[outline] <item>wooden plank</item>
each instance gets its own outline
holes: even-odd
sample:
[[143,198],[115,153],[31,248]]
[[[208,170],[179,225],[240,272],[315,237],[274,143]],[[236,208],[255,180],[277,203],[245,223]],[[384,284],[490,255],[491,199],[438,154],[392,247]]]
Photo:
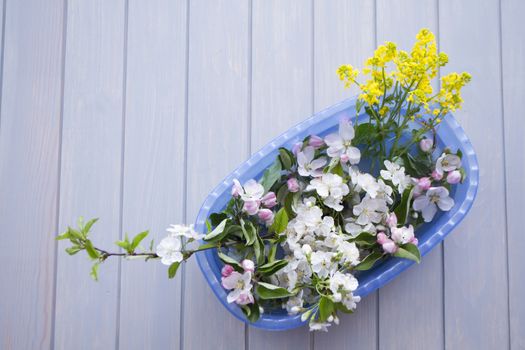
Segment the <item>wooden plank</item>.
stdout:
[[[379,344],[382,349],[420,348],[433,349],[443,349],[444,343],[443,318],[443,300],[442,245],[440,245],[425,257],[420,265],[411,268],[379,291]],[[402,6],[395,2],[382,0],[377,3],[377,25],[378,45],[388,40],[397,43],[399,48],[407,51],[411,51],[417,32],[422,28],[430,28],[438,38],[438,25],[437,0],[420,1],[416,0],[405,1]],[[398,322],[401,314],[404,322]],[[433,84],[434,89],[438,89],[438,84]]]
[[445,348],[450,349],[492,349],[509,347],[507,264],[505,209],[504,161],[500,75],[499,4],[497,0],[485,1],[482,7],[479,2],[472,0],[465,1],[441,0],[439,10],[440,46],[450,57],[450,63],[441,73],[468,70],[474,78],[464,92],[465,107],[456,114],[475,148],[480,166],[480,185],[477,198],[469,215],[461,225],[444,243],[445,288]]
[[[64,104],[59,228],[63,231],[68,225],[75,224],[78,216],[83,215],[87,218],[100,217],[100,221],[94,227],[92,237],[96,245],[111,248],[119,237],[121,221],[121,168],[123,123],[123,86],[125,22],[125,1],[92,1],[68,2],[65,72]],[[100,281],[96,284],[89,276],[91,262],[84,256],[69,257],[63,250],[66,245],[63,241],[59,245],[57,273],[55,347],[59,349],[84,349],[115,347],[118,315],[119,279],[119,264],[117,259],[107,260],[100,269]]]
[[510,341],[512,349],[525,349],[525,303],[523,299],[525,292],[525,267],[522,256],[525,249],[525,242],[522,237],[522,229],[521,216],[522,200],[525,196],[525,185],[520,174],[525,174],[525,156],[523,152],[525,148],[525,142],[523,138],[523,130],[525,130],[525,120],[523,119],[522,104],[525,99],[525,40],[525,30],[521,14],[525,12],[525,2],[516,0],[501,1],[502,48],[503,104],[505,133],[507,208],[509,281],[510,329]]
[[[183,223],[184,189],[186,54],[186,1],[159,0],[151,2],[133,1],[129,2],[125,142],[123,212],[123,227],[125,232],[136,233],[146,229],[151,229],[149,238],[144,245],[147,249],[149,240],[153,237],[157,243],[166,235],[166,227],[171,223]],[[145,264],[140,261],[122,263],[119,344],[121,349],[178,348],[180,337],[180,321],[182,282],[179,274],[175,280],[168,280],[166,267],[155,261]]]
[[[188,134],[187,194],[188,212],[186,220],[191,223],[196,216],[203,200],[212,189],[244,159],[248,156],[248,111],[249,2],[225,0],[211,2],[203,0],[190,1],[189,36]],[[245,340],[244,325],[226,310],[217,299],[202,276],[195,259],[185,265],[183,344],[184,349],[204,349],[208,348],[243,349]]]
[[[345,90],[336,74],[336,70],[341,64],[350,63],[357,67],[361,66],[365,59],[372,54],[375,46],[375,8],[374,1],[351,1],[339,0],[337,1],[315,1],[315,8],[314,67],[315,73],[314,96],[315,105],[314,110],[318,111],[351,96],[357,93],[356,89]],[[377,345],[377,294],[373,293],[361,301],[355,314],[342,316],[340,325],[331,327],[328,333],[315,333],[314,349],[342,348],[363,349],[375,349]]]
[[0,229],[2,233],[0,263],[0,349],[28,349],[49,348],[52,341],[53,299],[54,295],[54,269],[56,245],[54,239],[57,227],[57,211],[62,77],[63,33],[63,1],[7,1],[6,8],[0,126]]
[[[313,113],[313,65],[312,48],[313,38],[313,9],[311,1],[275,1],[253,1],[252,72],[252,109],[251,150],[256,151],[272,139]],[[283,349],[304,349],[309,347],[310,336],[307,328],[303,327],[292,331],[273,333],[269,337],[267,331],[249,327],[249,350],[274,348]]]

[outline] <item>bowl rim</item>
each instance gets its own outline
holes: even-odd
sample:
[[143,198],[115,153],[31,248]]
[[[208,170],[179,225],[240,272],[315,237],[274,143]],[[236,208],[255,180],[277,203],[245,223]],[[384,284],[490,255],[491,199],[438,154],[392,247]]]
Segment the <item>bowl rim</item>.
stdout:
[[[309,132],[312,127],[317,126],[321,127],[322,123],[332,122],[330,119],[354,106],[356,102],[356,96],[342,101],[319,112],[292,127],[268,143],[255,153],[221,181],[205,199],[196,218],[195,227],[196,232],[205,232],[205,221],[209,215],[213,205],[225,192],[229,193],[233,179],[241,177],[249,171],[255,165],[260,165],[262,160],[277,152],[279,147],[284,146],[295,140],[300,140],[299,135]],[[443,119],[437,134],[444,129],[452,134],[463,154],[463,164],[468,175],[467,180],[460,186],[464,189],[462,195],[463,199],[457,209],[445,213],[442,220],[428,224],[425,234],[429,231],[428,237],[418,245],[423,256],[440,243],[464,218],[473,205],[477,192],[479,180],[479,168],[477,159],[473,146],[464,131],[454,117],[449,112]],[[216,296],[227,310],[240,320],[254,327],[269,330],[284,330],[296,328],[304,325],[307,321],[301,321],[300,315],[290,315],[262,314],[260,319],[254,323],[249,322],[236,304],[228,304],[226,300],[227,292],[222,287],[216,271],[214,273],[211,261],[217,255],[211,250],[196,253],[199,267],[207,282]],[[391,257],[379,266],[368,272],[361,275],[359,279],[359,286],[355,294],[363,297],[385,285],[415,263],[409,260]],[[350,118],[356,119],[355,112]],[[266,168],[270,163],[261,168]]]

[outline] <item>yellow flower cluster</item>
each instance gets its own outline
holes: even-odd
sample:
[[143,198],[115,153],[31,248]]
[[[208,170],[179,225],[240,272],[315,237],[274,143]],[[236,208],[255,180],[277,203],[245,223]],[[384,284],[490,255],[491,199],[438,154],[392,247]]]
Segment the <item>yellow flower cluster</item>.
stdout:
[[461,107],[463,100],[460,93],[462,87],[466,85],[471,79],[471,75],[465,72],[461,73],[461,74],[453,72],[441,78],[441,89],[437,96],[437,100],[441,107],[442,113],[446,113],[449,111],[454,111]]
[[[350,65],[344,65],[338,68],[338,74],[341,80],[345,82],[345,87],[350,87],[354,82],[358,85],[361,91],[359,98],[371,106],[378,105],[382,99],[394,85],[405,92],[407,101],[415,105],[421,105],[428,112],[432,112],[435,116],[458,109],[462,102],[460,90],[470,80],[470,76],[466,73],[459,74],[453,73],[442,78],[442,89],[438,92],[434,93],[431,82],[437,75],[439,68],[445,66],[448,62],[448,56],[444,53],[438,53],[435,37],[429,29],[423,29],[416,35],[416,41],[410,53],[402,50],[398,50],[396,44],[387,42],[376,49],[373,56],[366,60],[363,74],[369,78],[362,84],[357,83],[358,70]],[[379,113],[382,117],[389,111],[383,108]],[[393,70],[388,69],[388,63],[393,63]],[[437,102],[440,106],[432,105]]]
[[355,81],[359,73],[359,71],[352,66],[350,65],[343,65],[339,67],[337,72],[339,77],[341,81],[344,81],[346,89],[347,88],[349,88]]

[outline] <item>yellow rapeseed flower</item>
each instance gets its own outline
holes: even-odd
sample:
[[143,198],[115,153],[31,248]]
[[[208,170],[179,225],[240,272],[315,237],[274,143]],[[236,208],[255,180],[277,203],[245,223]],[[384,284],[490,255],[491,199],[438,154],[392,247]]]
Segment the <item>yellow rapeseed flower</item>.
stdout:
[[349,88],[356,80],[357,77],[359,73],[359,71],[352,66],[350,65],[343,65],[338,68],[337,72],[339,77],[342,82],[343,80],[345,84],[345,88]]

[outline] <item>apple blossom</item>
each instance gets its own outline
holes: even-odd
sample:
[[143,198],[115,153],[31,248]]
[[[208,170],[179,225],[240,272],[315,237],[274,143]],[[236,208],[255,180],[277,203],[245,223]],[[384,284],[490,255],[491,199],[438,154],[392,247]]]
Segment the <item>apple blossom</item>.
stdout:
[[454,205],[454,201],[449,195],[449,191],[444,187],[431,187],[425,194],[415,199],[413,203],[413,209],[422,213],[425,222],[430,222],[436,214],[438,206],[442,211],[449,211]]
[[308,143],[308,144],[316,149],[321,147],[324,146],[325,143],[324,143],[323,139],[316,135],[310,135],[310,137]]
[[462,177],[461,173],[457,170],[452,170],[454,171],[449,172],[446,179],[449,184],[456,184],[460,182]]
[[436,164],[436,172],[442,175],[445,173],[443,172],[449,172],[458,169],[461,165],[461,158],[458,156],[454,154],[448,154],[444,153],[437,159]]
[[254,302],[253,296],[251,292],[252,284],[251,282],[252,274],[251,272],[240,273],[236,271],[232,271],[230,275],[226,277],[222,277],[221,281],[222,285],[225,289],[230,290],[230,292],[227,297],[228,303],[236,302],[237,304],[244,305],[249,304]]
[[261,202],[266,208],[270,208],[274,207],[277,203],[277,201],[276,196],[274,192],[269,192],[261,198]]
[[433,146],[433,142],[432,139],[427,138],[423,138],[420,142],[419,144],[420,148],[423,152],[427,153],[431,151]]
[[345,154],[347,158],[351,165],[359,163],[361,155],[360,150],[351,144],[355,134],[354,129],[350,120],[344,117],[339,124],[339,129],[338,133],[332,133],[325,137],[325,142],[328,146],[327,153],[332,158],[336,157],[340,157]]
[[321,176],[323,173],[323,167],[327,164],[327,159],[324,157],[314,159],[315,151],[314,147],[310,146],[306,146],[303,151],[298,153],[297,155],[298,173],[302,176],[306,177],[310,176],[315,177]]
[[297,179],[295,178],[289,178],[287,181],[287,187],[289,191],[290,192],[294,193],[299,191],[300,189],[299,183]]
[[228,277],[234,270],[234,268],[230,265],[226,264],[226,266],[225,264],[221,270],[221,275],[224,277]]
[[161,242],[157,245],[156,252],[161,259],[162,264],[166,265],[170,265],[176,262],[180,262],[184,259],[182,252],[182,245],[180,237],[171,236],[167,236],[161,240]]
[[248,259],[244,259],[241,263],[241,265],[243,268],[245,272],[252,272],[252,274],[255,270],[255,265],[253,261]]

